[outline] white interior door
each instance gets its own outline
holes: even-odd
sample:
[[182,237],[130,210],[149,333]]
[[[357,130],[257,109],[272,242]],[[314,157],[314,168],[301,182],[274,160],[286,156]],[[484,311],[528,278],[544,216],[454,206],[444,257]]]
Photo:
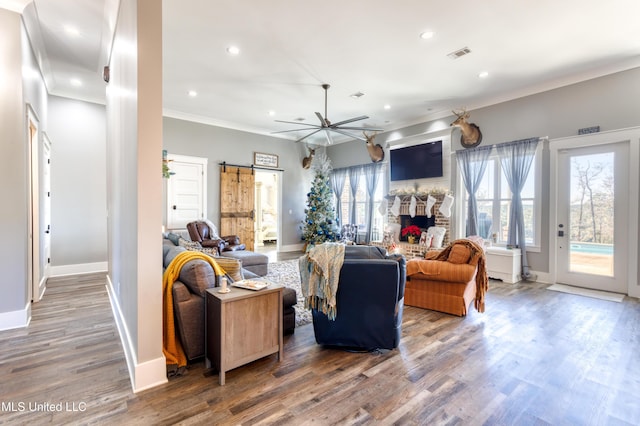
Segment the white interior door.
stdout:
[[628,171],[629,155],[629,143],[622,142],[577,148],[563,149],[558,152],[557,171],[557,191],[556,248],[557,258],[556,281],[560,283],[600,290],[622,293],[627,293],[628,272],[628,252],[629,246],[628,225],[629,175]]
[[171,175],[167,183],[167,229],[184,229],[189,222],[206,218],[206,200],[207,158],[173,155],[169,154],[168,158]]

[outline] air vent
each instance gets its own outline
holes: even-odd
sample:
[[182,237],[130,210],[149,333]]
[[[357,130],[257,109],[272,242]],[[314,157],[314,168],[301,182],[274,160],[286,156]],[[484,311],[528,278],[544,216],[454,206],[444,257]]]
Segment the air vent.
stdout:
[[471,53],[471,50],[467,47],[463,47],[465,48],[460,49],[449,54],[447,56],[452,59],[457,59],[461,57],[470,53]]
[[365,93],[363,93],[359,91],[358,92],[351,94],[350,97],[357,99],[365,95],[363,94]]

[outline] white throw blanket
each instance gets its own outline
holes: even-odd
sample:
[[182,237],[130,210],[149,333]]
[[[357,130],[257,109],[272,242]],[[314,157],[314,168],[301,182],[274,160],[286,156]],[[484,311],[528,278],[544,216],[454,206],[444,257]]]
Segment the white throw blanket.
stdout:
[[299,260],[299,266],[301,278],[301,289],[305,299],[305,308],[322,310],[330,320],[334,320],[337,314],[336,303],[336,296],[340,272],[344,261],[345,245],[340,243],[324,243],[310,249],[306,255],[302,256]]

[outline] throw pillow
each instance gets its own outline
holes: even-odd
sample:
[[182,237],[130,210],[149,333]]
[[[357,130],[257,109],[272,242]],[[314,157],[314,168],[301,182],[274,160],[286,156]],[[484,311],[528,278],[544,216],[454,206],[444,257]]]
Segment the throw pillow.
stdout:
[[179,236],[178,245],[186,248],[189,250],[199,250],[203,247],[197,242],[187,240]]
[[214,260],[222,267],[233,282],[239,281],[244,279],[242,269],[242,261],[237,259],[232,258],[218,257],[214,257]]
[[179,242],[180,236],[174,233],[171,233],[171,232],[167,234],[167,239],[169,239],[174,245],[178,246],[179,244]]
[[442,227],[432,226],[427,229],[427,233],[433,236],[433,238],[431,246],[433,248],[441,248],[442,246],[446,230],[446,228]]
[[451,249],[447,260],[451,263],[456,264],[467,264],[470,258],[471,254],[471,250],[464,245],[460,244],[455,244]]

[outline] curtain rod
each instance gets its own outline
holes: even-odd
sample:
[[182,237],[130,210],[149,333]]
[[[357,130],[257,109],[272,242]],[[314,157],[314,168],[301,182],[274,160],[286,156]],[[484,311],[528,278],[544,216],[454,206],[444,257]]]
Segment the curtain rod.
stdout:
[[231,167],[235,167],[244,168],[255,170],[262,170],[279,171],[284,172],[284,170],[282,169],[276,168],[264,167],[252,165],[249,166],[236,164],[229,163],[222,161],[224,162],[219,163],[219,165],[224,167],[225,171],[227,166]]

